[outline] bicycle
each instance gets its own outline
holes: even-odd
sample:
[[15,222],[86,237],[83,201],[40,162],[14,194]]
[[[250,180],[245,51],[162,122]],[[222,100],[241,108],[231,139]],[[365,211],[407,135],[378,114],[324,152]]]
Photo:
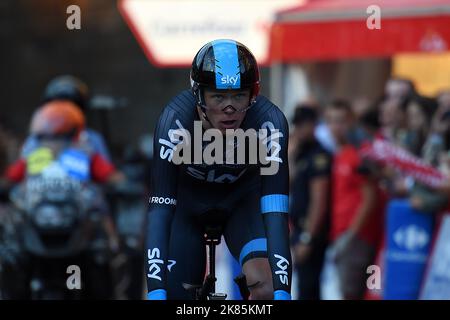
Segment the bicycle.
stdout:
[[[208,248],[208,258],[209,266],[208,275],[206,276],[202,285],[196,285],[184,283],[182,284],[184,289],[193,292],[195,300],[205,301],[206,300],[224,300],[227,298],[227,294],[223,293],[216,293],[216,283],[217,279],[215,276],[215,262],[216,246],[220,244],[223,231],[222,224],[212,220],[205,224],[204,231],[204,235],[205,243]],[[243,300],[249,300],[250,293],[246,282],[246,278],[244,274],[241,274],[234,279],[236,284],[237,284]],[[216,210],[208,212],[211,217],[220,216],[220,214]]]

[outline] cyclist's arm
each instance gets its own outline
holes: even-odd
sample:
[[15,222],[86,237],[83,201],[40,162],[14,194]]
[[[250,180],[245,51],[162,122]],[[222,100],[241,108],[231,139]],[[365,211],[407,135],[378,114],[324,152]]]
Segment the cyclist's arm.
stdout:
[[154,146],[155,154],[152,164],[152,176],[151,193],[149,199],[149,207],[146,234],[146,255],[147,259],[146,268],[146,275],[148,291],[147,299],[154,300],[163,300],[167,298],[166,289],[166,279],[170,229],[176,202],[177,172],[177,167],[170,161],[167,155],[171,153],[166,145],[161,144],[161,140],[170,140],[168,136],[169,130],[174,128],[175,124],[175,112],[167,107],[160,117],[154,136]]
[[104,158],[100,153],[94,153],[91,158],[90,167],[92,175],[92,179],[96,182],[101,183],[108,183],[112,180],[114,180],[117,173],[115,166],[108,160]]
[[[278,140],[272,140],[270,158],[270,164],[273,168],[269,175],[262,175],[262,191],[261,206],[267,239],[267,247],[268,257],[272,273],[275,300],[290,300],[292,266],[289,243],[288,212],[289,174],[287,149],[288,145],[288,124],[282,112],[277,109],[271,112],[269,120],[273,126],[282,136],[278,137]],[[275,137],[273,131],[271,136]]]
[[92,146],[93,149],[97,152],[104,158],[109,161],[111,161],[111,158],[109,150],[104,139],[102,135],[96,131],[92,129],[88,128],[88,129],[84,130],[88,140]]
[[22,158],[21,158],[9,166],[6,170],[4,174],[4,178],[11,183],[19,183],[23,181],[25,177],[26,173],[26,160]]

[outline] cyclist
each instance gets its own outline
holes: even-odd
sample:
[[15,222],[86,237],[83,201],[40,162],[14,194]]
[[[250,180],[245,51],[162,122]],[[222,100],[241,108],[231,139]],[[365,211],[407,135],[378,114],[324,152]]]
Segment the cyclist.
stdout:
[[[69,101],[77,105],[82,112],[85,113],[89,102],[89,90],[87,85],[79,79],[70,75],[57,76],[49,82],[44,91],[42,99],[42,103],[50,102],[56,100],[62,100]],[[85,127],[81,133],[79,139],[82,143],[93,151],[97,152],[106,160],[111,161],[110,153],[102,135],[93,129]],[[31,135],[26,140],[22,149],[22,156],[25,156],[34,150],[38,143],[35,137]]]
[[[30,163],[36,159],[39,163],[36,170],[44,170],[60,153],[64,153],[65,149],[75,147],[79,149],[79,152],[70,154],[75,159],[64,163],[78,163],[78,169],[87,168],[84,172],[78,171],[72,171],[76,168],[67,168],[77,179],[87,180],[88,178],[100,183],[115,183],[123,180],[122,174],[116,171],[114,165],[102,157],[99,153],[92,150],[83,143],[80,143],[80,138],[83,132],[85,125],[85,119],[83,114],[79,108],[72,102],[65,100],[54,100],[43,105],[34,113],[30,128],[31,137],[35,142],[35,146],[27,152],[23,154],[21,158],[7,168],[6,177],[11,183],[20,183],[28,173],[39,174],[29,167]],[[48,148],[52,154],[45,155]],[[49,160],[44,162],[43,158]]]
[[[241,43],[231,40],[215,40],[204,45],[194,57],[190,74],[191,90],[182,91],[164,109],[159,119],[154,136],[154,147],[155,153],[146,240],[148,300],[191,299],[192,295],[183,288],[182,283],[200,285],[204,277],[205,261],[204,226],[213,220],[223,226],[223,235],[232,254],[240,263],[247,280],[251,299],[266,299],[289,300],[291,283],[291,261],[288,234],[288,165],[287,161],[288,125],[284,114],[270,101],[259,94],[260,80],[258,65],[251,51]],[[278,131],[279,141],[267,144],[270,166],[276,162],[279,166],[275,174],[262,175],[259,170],[269,164],[229,164],[198,162],[175,164],[173,153],[181,142],[180,136],[194,135],[195,121],[201,121],[201,130],[218,129],[220,134],[229,134],[229,129],[256,130],[269,128],[270,138]],[[199,147],[195,141],[190,146],[194,152],[207,149],[210,143],[202,143]],[[249,141],[244,145],[248,152]],[[219,216],[210,216],[213,212]]]
[[[83,113],[75,104],[67,100],[53,100],[46,103],[36,110],[32,118],[30,129],[30,135],[36,142],[35,147],[8,168],[5,177],[10,185],[18,184],[29,178],[38,177],[48,174],[55,174],[63,179],[84,183],[95,182],[103,184],[115,184],[123,181],[123,177],[108,160],[104,159],[99,153],[93,151],[84,143],[80,143],[80,137],[85,127],[85,121]],[[109,248],[104,249],[117,253],[118,241],[113,222],[107,211],[107,207],[102,197],[94,199],[93,205],[102,210],[98,226],[98,233],[97,238],[105,238],[108,242]],[[100,270],[96,274],[96,282],[91,283],[94,289],[93,294],[98,297],[107,298],[113,297],[113,291],[110,278],[110,266],[105,263],[96,265],[95,270]]]
[[[34,114],[31,122],[30,131],[32,139],[36,141],[34,148],[8,167],[4,175],[7,186],[20,183],[28,176],[38,175],[57,161],[71,177],[83,182],[92,181],[102,184],[114,185],[123,182],[125,178],[121,172],[117,171],[114,165],[97,152],[93,151],[86,143],[79,141],[85,127],[85,118],[80,109],[72,102],[65,100],[53,100],[41,106]],[[110,236],[113,248],[118,245],[112,220],[106,215],[103,222],[106,231]]]

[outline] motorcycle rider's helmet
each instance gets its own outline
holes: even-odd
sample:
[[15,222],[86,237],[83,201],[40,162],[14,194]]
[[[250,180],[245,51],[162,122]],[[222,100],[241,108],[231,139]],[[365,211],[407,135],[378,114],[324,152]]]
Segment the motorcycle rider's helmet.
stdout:
[[43,103],[48,102],[54,100],[67,100],[71,101],[80,107],[84,111],[87,107],[88,102],[89,98],[89,91],[88,87],[84,82],[77,78],[73,76],[69,75],[65,75],[56,77],[49,82],[44,92],[42,100]]
[[190,75],[191,89],[197,100],[198,105],[204,110],[205,104],[203,93],[205,88],[219,90],[250,89],[250,95],[249,108],[253,105],[260,90],[260,78],[258,65],[256,59],[248,48],[242,44],[236,41],[227,39],[219,39],[207,43],[198,51],[193,60]]
[[55,100],[46,103],[39,108],[33,115],[30,128],[30,133],[38,138],[55,138],[62,137],[76,140],[84,129],[85,125],[85,118],[79,107],[71,101],[65,100]]

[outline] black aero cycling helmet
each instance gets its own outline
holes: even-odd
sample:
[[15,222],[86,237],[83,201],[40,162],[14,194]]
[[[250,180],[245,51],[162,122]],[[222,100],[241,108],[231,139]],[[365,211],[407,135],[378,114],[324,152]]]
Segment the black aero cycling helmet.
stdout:
[[245,46],[237,41],[225,39],[220,39],[209,42],[198,51],[193,60],[190,76],[192,90],[197,99],[198,104],[203,108],[205,105],[203,94],[203,89],[207,88],[219,90],[242,89],[250,89],[250,97],[249,106],[251,106],[255,101],[260,89],[260,79],[258,66],[255,58],[249,49]]
[[48,84],[45,90],[43,98],[43,103],[55,100],[67,100],[71,101],[77,105],[83,110],[85,110],[88,104],[89,94],[87,85],[79,79],[75,77],[68,75],[62,75],[64,76],[59,76],[51,80]]

